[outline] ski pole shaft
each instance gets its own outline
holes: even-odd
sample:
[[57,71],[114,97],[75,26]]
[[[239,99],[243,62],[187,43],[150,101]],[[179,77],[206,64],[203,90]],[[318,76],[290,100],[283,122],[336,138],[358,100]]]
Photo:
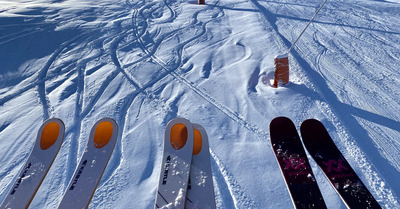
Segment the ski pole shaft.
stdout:
[[311,23],[320,11],[327,1],[328,0],[325,0],[323,3],[311,19],[301,33],[298,37],[293,43],[287,52],[287,54],[291,51],[294,46],[300,38]]

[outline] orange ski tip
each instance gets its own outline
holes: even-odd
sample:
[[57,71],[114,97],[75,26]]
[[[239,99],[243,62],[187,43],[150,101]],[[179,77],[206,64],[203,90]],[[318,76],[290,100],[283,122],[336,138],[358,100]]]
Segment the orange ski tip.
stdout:
[[60,125],[56,122],[51,122],[47,124],[46,124],[44,128],[43,129],[40,142],[40,148],[43,150],[45,150],[49,148],[56,142],[59,135],[60,129]]
[[97,126],[94,135],[94,146],[99,149],[102,148],[107,145],[111,138],[113,133],[113,125],[111,122],[107,121],[102,121],[104,122],[100,122]]
[[175,150],[178,150],[184,147],[187,141],[188,136],[188,132],[187,128],[184,124],[180,123],[177,123],[171,127],[170,138],[170,142],[172,146]]
[[200,131],[196,129],[194,129],[194,138],[193,151],[193,155],[195,155],[199,154],[202,148],[202,137]]

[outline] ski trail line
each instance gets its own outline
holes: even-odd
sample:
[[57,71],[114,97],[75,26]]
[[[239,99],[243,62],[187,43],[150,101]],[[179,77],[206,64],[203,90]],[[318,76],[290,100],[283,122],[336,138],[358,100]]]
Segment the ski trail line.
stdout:
[[219,172],[222,176],[226,185],[227,186],[235,208],[258,208],[257,204],[251,199],[247,196],[244,190],[234,178],[232,174],[230,174],[227,168],[210,148],[210,153],[212,160],[216,163]]
[[[242,116],[238,113],[232,110],[220,102],[215,99],[210,95],[182,76],[175,72],[176,69],[179,69],[179,66],[175,69],[169,69],[167,64],[162,60],[155,55],[154,52],[150,52],[146,47],[144,42],[141,38],[139,33],[136,28],[138,27],[133,27],[134,34],[138,42],[141,49],[145,53],[164,69],[168,74],[172,75],[175,79],[189,87],[193,91],[208,102],[230,118],[237,123],[250,131],[262,139],[268,140],[268,132],[254,125],[249,122]],[[132,20],[133,22],[133,26],[137,26],[136,22],[138,12],[137,9],[134,9]]]
[[47,81],[46,76],[47,78],[47,73],[49,69],[54,62],[61,53],[65,47],[66,47],[72,43],[76,40],[83,36],[83,34],[81,35],[76,37],[66,42],[65,42],[52,54],[43,67],[39,72],[37,78],[38,81],[37,88],[39,96],[40,103],[42,104],[43,112],[43,119],[47,119],[53,116],[53,110],[49,101],[46,95],[46,91],[45,82]]

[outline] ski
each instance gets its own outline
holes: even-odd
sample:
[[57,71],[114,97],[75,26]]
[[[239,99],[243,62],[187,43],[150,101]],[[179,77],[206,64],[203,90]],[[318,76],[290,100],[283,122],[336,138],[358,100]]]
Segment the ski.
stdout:
[[348,208],[366,208],[370,209],[381,208],[377,201],[374,198],[363,183],[339,150],[323,125],[320,121],[313,119],[305,120],[301,125],[301,133],[304,144],[308,151],[316,162],[344,202]]
[[114,149],[118,136],[118,125],[112,118],[103,118],[96,122],[91,130],[87,144],[79,163],[65,192],[62,200],[59,206],[60,209],[81,208],[87,208],[93,196]]
[[167,124],[164,137],[164,147],[162,159],[160,176],[154,208],[160,208],[164,207],[171,208],[185,208],[189,177],[191,165],[194,139],[194,133],[192,124],[187,120],[183,118],[177,118],[172,120]]
[[0,208],[27,208],[35,195],[52,164],[62,144],[65,132],[65,127],[63,122],[60,119],[54,118],[45,121],[40,128],[38,132],[35,144],[25,164],[22,168],[10,191],[4,200]]
[[295,126],[289,118],[283,117],[277,117],[270,122],[270,135],[272,147],[281,170],[295,208],[327,208],[314,176],[299,136]]
[[186,208],[191,209],[215,209],[216,207],[212,174],[210,156],[209,146],[207,134],[204,128],[200,125],[196,124],[192,124],[194,129],[194,144],[192,160],[191,164],[189,182],[189,186],[187,196]]

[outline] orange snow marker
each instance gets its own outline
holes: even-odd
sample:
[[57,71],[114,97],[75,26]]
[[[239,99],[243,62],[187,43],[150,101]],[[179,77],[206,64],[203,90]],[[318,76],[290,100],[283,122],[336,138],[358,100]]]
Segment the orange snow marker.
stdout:
[[297,42],[314,19],[321,10],[327,1],[328,0],[324,0],[324,1],[317,11],[297,38],[293,43],[289,49],[286,54],[280,55],[275,57],[274,61],[275,65],[275,75],[274,82],[272,86],[273,87],[277,88],[279,84],[280,85],[284,85],[288,83],[289,83],[289,66],[288,55],[293,48],[296,44]]
[[280,85],[285,85],[285,84],[289,83],[289,65],[288,54],[284,54],[282,55],[276,56],[274,59],[275,71],[275,75],[274,80],[273,87],[277,88],[279,84]]

